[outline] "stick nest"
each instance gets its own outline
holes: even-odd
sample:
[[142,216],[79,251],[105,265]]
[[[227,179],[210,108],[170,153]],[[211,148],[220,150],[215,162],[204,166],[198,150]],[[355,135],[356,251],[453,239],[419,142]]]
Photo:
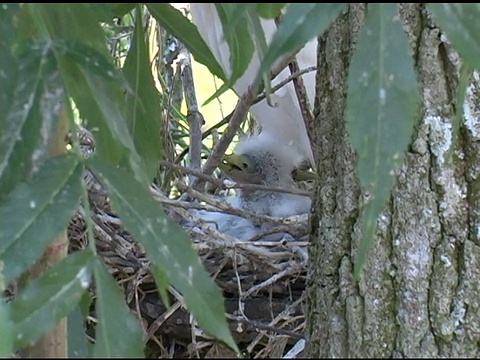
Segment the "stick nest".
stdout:
[[[303,310],[306,268],[308,253],[308,215],[282,219],[260,217],[232,208],[210,195],[183,187],[191,200],[170,199],[154,186],[151,190],[155,199],[161,202],[169,217],[175,221],[190,224],[184,227],[206,268],[223,292],[228,320],[233,337],[245,357],[263,358],[288,356],[295,357],[302,350],[305,321]],[[143,248],[123,226],[121,220],[110,207],[108,194],[89,172],[84,174],[88,190],[97,251],[118,283],[124,289],[126,301],[143,326],[147,357],[177,358],[218,357],[236,357],[234,353],[221,343],[202,331],[188,312],[181,295],[170,286],[171,306],[166,308],[160,298]],[[274,230],[248,241],[242,241],[194,222],[188,212],[189,208],[200,208],[231,213],[259,221],[275,223]],[[80,207],[69,226],[70,251],[84,249],[88,244],[84,207]],[[86,329],[92,329],[95,322],[93,311]],[[276,239],[268,240],[276,232]]]

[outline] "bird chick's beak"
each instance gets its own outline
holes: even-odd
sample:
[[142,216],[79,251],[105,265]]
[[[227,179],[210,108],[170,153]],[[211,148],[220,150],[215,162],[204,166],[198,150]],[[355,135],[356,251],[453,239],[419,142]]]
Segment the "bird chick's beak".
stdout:
[[242,171],[242,166],[243,160],[241,156],[239,155],[233,154],[229,154],[231,155],[225,155],[222,161],[219,165],[219,168],[226,173],[229,174],[233,171]]
[[257,184],[261,183],[261,179],[256,174],[251,172],[253,170],[247,167],[248,160],[242,155],[233,154],[229,155],[225,155],[219,167],[225,174],[229,178],[238,183],[244,183]]
[[307,171],[298,169],[295,169],[292,173],[292,177],[294,180],[295,181],[312,181],[316,180],[316,174],[312,172]]

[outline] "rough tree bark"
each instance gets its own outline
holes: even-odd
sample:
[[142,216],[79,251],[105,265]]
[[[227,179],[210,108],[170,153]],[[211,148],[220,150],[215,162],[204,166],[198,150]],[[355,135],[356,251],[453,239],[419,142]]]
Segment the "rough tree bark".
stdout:
[[[346,136],[344,114],[347,70],[356,38],[367,9],[364,4],[351,4],[349,8],[319,40],[319,50],[314,140],[319,178],[311,224],[312,240],[307,290],[307,355],[316,357],[480,357],[480,196],[480,120],[480,82],[478,74],[474,74],[463,104],[456,104],[460,60],[423,4],[401,4],[400,15],[410,39],[423,96],[423,105],[418,116],[418,125],[393,189],[390,201],[378,221],[379,227],[361,280],[357,285],[353,281],[353,264],[360,237],[359,208],[360,191],[355,172],[355,158]],[[456,140],[452,132],[455,108],[462,105],[465,111]]]

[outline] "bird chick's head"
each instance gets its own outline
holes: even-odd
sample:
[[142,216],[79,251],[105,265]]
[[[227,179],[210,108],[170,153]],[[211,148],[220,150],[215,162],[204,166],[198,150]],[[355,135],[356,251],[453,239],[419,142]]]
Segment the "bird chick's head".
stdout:
[[237,145],[233,154],[225,156],[220,167],[232,180],[242,183],[259,184],[274,186],[288,186],[293,183],[292,172],[298,166],[301,159],[298,153],[294,152],[287,144],[282,144],[268,136],[260,134],[255,136],[242,139]]

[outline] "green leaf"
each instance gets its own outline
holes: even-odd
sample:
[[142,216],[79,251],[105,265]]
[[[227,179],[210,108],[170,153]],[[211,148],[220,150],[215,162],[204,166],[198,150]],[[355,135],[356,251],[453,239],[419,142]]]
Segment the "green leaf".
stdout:
[[348,134],[358,155],[358,172],[362,189],[370,194],[363,215],[363,229],[358,256],[355,266],[355,277],[359,277],[375,233],[377,218],[388,200],[395,173],[402,161],[404,153],[410,141],[414,127],[420,95],[413,62],[407,37],[403,29],[396,4],[371,4],[357,43],[352,59],[349,71],[346,114]]
[[[0,113],[2,117],[8,113],[12,99],[17,71],[17,63],[13,55],[13,50],[15,46],[17,38],[17,30],[15,24],[15,19],[20,9],[20,4],[10,4],[4,3],[1,11],[0,9],[0,34],[9,34],[9,36],[0,36],[0,52],[3,56],[0,56],[0,81],[2,84],[2,90],[0,93]],[[4,125],[2,120],[2,125]]]
[[123,72],[133,91],[133,95],[127,95],[128,109],[127,124],[138,152],[145,163],[149,179],[153,179],[158,170],[158,166],[162,151],[161,142],[161,127],[162,117],[159,94],[155,86],[150,66],[148,46],[145,42],[144,30],[142,24],[142,19],[140,7],[137,7],[134,33],[128,54],[123,68]]
[[286,8],[285,14],[282,21],[278,27],[277,31],[274,35],[263,60],[260,69],[259,74],[257,78],[261,78],[270,72],[272,65],[279,59],[290,53],[298,50],[303,47],[306,43],[324,32],[333,21],[337,17],[344,6],[343,3],[334,4],[302,3],[290,3]]
[[112,357],[131,358],[144,358],[142,332],[138,320],[135,318],[126,304],[124,295],[102,262],[97,259],[94,270],[97,297],[96,300],[96,314],[98,322],[95,332],[96,334],[96,342],[94,346],[94,358],[108,358]]
[[222,68],[215,58],[207,45],[199,33],[197,27],[190,22],[183,14],[168,3],[150,3],[145,5],[147,5],[148,9],[157,21],[171,34],[182,42],[192,54],[195,60],[206,66],[210,71],[212,73],[224,81],[228,80]]
[[[56,55],[59,60],[60,68],[69,94],[77,106],[82,118],[95,137],[97,154],[107,161],[117,165],[126,159],[130,168],[137,178],[147,184],[146,172],[140,157],[137,153],[126,123],[126,104],[123,93],[124,89],[115,82],[106,80],[105,75],[101,77],[97,74],[107,67],[112,67],[113,61],[106,45],[105,35],[100,25],[100,18],[105,17],[105,9],[102,4],[52,4],[30,5],[33,9],[33,13],[39,18],[38,22],[45,24],[51,43],[61,43],[64,39],[67,44],[83,44],[83,48],[91,48],[89,54],[98,53],[91,65],[79,67],[77,63],[81,57],[77,56],[74,61],[71,60],[74,50],[67,53],[57,51]],[[100,54],[105,60],[95,67],[95,62],[99,62]]]
[[170,308],[171,305],[170,300],[168,289],[168,284],[169,286],[167,275],[163,268],[155,265],[156,264],[151,264],[152,271],[155,275],[155,279],[159,293],[163,303],[164,304],[166,308]]
[[86,289],[90,286],[91,278],[91,271],[90,266],[94,256],[90,250],[82,250],[69,255],[39,278],[33,281],[8,304],[14,326],[13,330],[16,350],[35,343],[40,337],[54,329],[57,323],[75,308]]
[[0,358],[10,358],[12,354],[13,346],[13,333],[12,324],[9,317],[9,313],[3,301],[4,300],[0,300],[0,325],[1,323],[0,330]]
[[461,56],[464,61],[472,68],[480,68],[480,38],[478,35],[480,32],[480,23],[478,20],[480,16],[480,3],[429,3],[428,8],[433,14],[441,29],[446,33],[447,37]]
[[8,196],[0,207],[0,261],[4,262],[3,273],[7,284],[35,263],[49,243],[53,241],[60,231],[65,228],[73,215],[78,203],[81,194],[83,166],[80,165],[76,157],[72,155],[63,155],[47,161],[30,182],[19,184]]
[[114,65],[111,58],[107,58],[101,53],[95,49],[75,39],[67,39],[63,40],[56,40],[53,44],[55,49],[59,51],[61,54],[74,61],[88,71],[89,73],[97,75],[109,81],[117,82],[121,86],[128,88],[128,84],[120,71]]
[[108,58],[110,54],[106,44],[106,40],[104,31],[100,25],[101,22],[105,20],[106,12],[103,4],[93,3],[43,3],[39,4],[29,4],[32,8],[32,13],[39,17],[39,22],[44,24],[51,40],[66,39],[74,39],[95,50],[101,53],[104,57]]
[[134,9],[137,4],[135,3],[98,3],[94,4],[98,9],[98,7],[103,7],[105,14],[101,19],[109,23],[113,18],[120,18],[128,14]]
[[260,58],[262,59],[264,56],[268,47],[263,28],[261,22],[261,20],[258,15],[254,8],[248,8],[246,12],[247,18],[249,24],[250,30],[253,35],[253,39],[255,44],[255,47],[258,52]]
[[153,264],[152,270],[157,281],[164,281],[164,274],[155,274],[156,267],[161,267],[169,280],[183,295],[188,308],[203,329],[224,342],[233,349],[237,350],[235,343],[230,333],[225,317],[225,311],[222,294],[218,288],[205,270],[184,230],[177,224],[168,219],[160,206],[152,197],[148,190],[123,171],[92,158],[88,162],[88,166],[105,185],[108,190],[112,205],[120,216],[124,225],[145,248],[148,257]]
[[[5,85],[6,89],[15,88],[12,97],[8,96],[11,102],[10,108],[4,104],[0,118],[0,194],[4,195],[10,191],[17,182],[26,178],[30,175],[33,159],[32,155],[35,149],[41,154],[46,149],[38,144],[40,138],[42,123],[47,120],[42,117],[41,98],[45,93],[44,81],[51,74],[55,61],[50,47],[43,42],[28,42],[18,51],[21,53],[15,61],[18,62],[18,77],[8,78]],[[11,71],[15,73],[15,69],[10,68],[3,71]]]
[[257,3],[256,8],[259,15],[264,18],[270,19],[274,19],[280,15],[282,10],[286,3]]
[[69,358],[85,358],[90,357],[92,344],[88,341],[85,330],[85,319],[90,313],[90,306],[92,303],[92,295],[87,291],[83,293],[83,294],[78,304],[73,311],[69,314],[67,319],[68,343]]
[[251,61],[255,48],[250,33],[247,16],[248,8],[254,6],[254,4],[241,4],[215,3],[216,10],[222,23],[224,36],[230,50],[230,59],[231,75],[228,84],[232,85],[243,75]]
[[89,354],[88,351],[88,340],[85,333],[85,329],[84,325],[85,319],[83,315],[79,305],[77,305],[72,312],[68,315],[67,322],[68,350],[68,354],[69,358],[87,358]]

